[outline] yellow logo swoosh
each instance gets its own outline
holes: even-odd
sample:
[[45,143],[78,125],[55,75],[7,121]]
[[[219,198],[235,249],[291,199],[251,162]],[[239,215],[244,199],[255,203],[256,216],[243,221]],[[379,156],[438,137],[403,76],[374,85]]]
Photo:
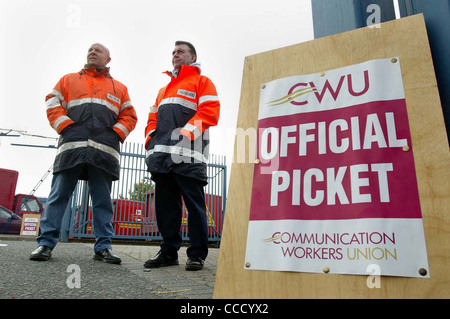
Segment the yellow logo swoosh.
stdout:
[[300,96],[308,93],[315,92],[317,91],[316,87],[306,87],[308,88],[304,88],[296,90],[289,94],[279,99],[271,101],[267,103],[270,106],[275,106],[283,104],[291,101]]
[[265,242],[272,242],[276,240],[278,240],[283,236],[281,234],[268,238],[264,239]]

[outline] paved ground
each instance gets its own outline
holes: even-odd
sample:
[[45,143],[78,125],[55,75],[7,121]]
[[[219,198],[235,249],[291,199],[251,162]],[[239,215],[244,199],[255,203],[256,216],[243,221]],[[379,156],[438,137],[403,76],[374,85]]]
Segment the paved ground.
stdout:
[[185,251],[187,247],[182,247],[179,253],[180,265],[154,269],[144,269],[143,263],[158,252],[160,246],[154,245],[147,245],[113,244],[113,251],[122,258],[122,265],[113,265],[93,260],[93,243],[59,243],[53,251],[51,260],[45,262],[29,261],[29,255],[36,247],[36,242],[30,239],[24,240],[20,238],[0,235],[0,299],[26,299],[30,298],[57,299],[195,299],[212,299],[218,254],[219,249],[211,247],[203,271],[185,271],[184,266],[187,259]]
[[[0,309],[10,308],[23,312],[50,311],[55,315],[61,314],[80,313],[89,314],[89,317],[110,315],[119,316],[126,309],[125,313],[135,316],[139,313],[145,316],[162,315],[166,318],[201,318],[205,317],[218,318],[252,317],[257,318],[275,318],[294,313],[301,308],[320,309],[320,314],[332,316],[343,305],[325,304],[323,300],[307,300],[306,304],[298,300],[285,301],[247,300],[212,300],[219,249],[211,248],[203,270],[195,272],[184,270],[186,246],[179,253],[180,265],[163,268],[146,270],[143,263],[158,252],[160,246],[150,245],[113,244],[113,251],[122,257],[122,265],[112,265],[93,260],[93,244],[76,242],[66,243],[59,243],[53,251],[52,259],[45,262],[29,261],[29,255],[36,247],[36,241],[19,237],[0,235]],[[71,299],[94,302],[74,304]],[[34,303],[21,306],[17,300]],[[362,307],[373,307],[372,303],[360,305]],[[347,304],[347,308],[356,309],[355,305]],[[397,307],[404,315],[405,307]],[[141,304],[130,300],[141,300]],[[116,302],[122,298],[125,303]],[[60,306],[54,302],[57,298]],[[65,299],[69,303],[62,303]]]

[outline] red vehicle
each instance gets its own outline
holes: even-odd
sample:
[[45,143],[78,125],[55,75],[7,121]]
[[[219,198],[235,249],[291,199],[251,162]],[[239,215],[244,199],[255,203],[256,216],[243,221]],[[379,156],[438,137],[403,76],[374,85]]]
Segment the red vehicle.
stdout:
[[0,168],[0,205],[16,214],[20,216],[30,213],[35,214],[42,214],[44,209],[42,204],[36,197],[32,195],[20,194],[15,194],[19,173],[19,172],[12,170],[4,169]]
[[[114,213],[113,220],[113,224],[115,231],[115,235],[122,236],[153,236],[158,235],[158,231],[156,223],[156,218],[153,211],[153,204],[148,193],[147,195],[148,201],[139,201],[124,199],[113,199],[113,209]],[[89,234],[93,234],[93,229],[92,225],[93,215],[92,207],[88,206],[83,209],[83,207],[77,207],[75,219],[75,230]]]
[[6,208],[2,206],[0,206],[0,234],[20,234],[21,226],[22,222],[22,218]]
[[136,236],[142,235],[145,236],[157,235],[158,231],[156,223],[156,218],[153,211],[153,206],[151,201],[138,201],[123,199],[114,199],[113,201],[115,228],[115,235]]
[[[138,235],[149,236],[154,236],[159,235],[158,230],[155,213],[153,206],[154,192],[146,192],[146,201],[138,201],[123,199],[115,199],[113,202],[114,209],[115,235],[129,235],[134,236]],[[208,194],[205,194],[206,200],[206,206],[208,222],[208,231],[210,236],[220,235],[222,222],[222,208],[221,196]],[[185,236],[188,232],[187,221],[187,216],[188,212],[185,206],[182,217],[181,231]]]

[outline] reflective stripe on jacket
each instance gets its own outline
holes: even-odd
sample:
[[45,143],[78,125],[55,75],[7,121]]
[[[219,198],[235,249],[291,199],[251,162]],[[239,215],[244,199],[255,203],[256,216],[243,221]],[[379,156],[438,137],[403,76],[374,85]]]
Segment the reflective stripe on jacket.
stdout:
[[[112,175],[114,180],[119,179],[119,157],[120,145],[135,127],[137,121],[136,112],[131,104],[126,86],[112,78],[109,73],[109,67],[98,72],[94,67],[75,73],[68,74],[61,78],[51,93],[46,96],[47,116],[50,124],[60,135],[54,166],[54,173],[71,168],[80,164],[88,163],[103,169]],[[83,175],[82,180],[87,178]]]
[[206,183],[206,164],[208,156],[208,149],[209,139],[208,128],[217,125],[219,119],[220,105],[215,86],[209,78],[201,75],[199,67],[195,65],[183,65],[177,77],[173,77],[171,73],[166,72],[171,78],[171,82],[159,91],[155,104],[151,107],[145,132],[146,136],[146,161],[149,171],[155,173],[165,173],[172,171],[185,176],[193,177]]

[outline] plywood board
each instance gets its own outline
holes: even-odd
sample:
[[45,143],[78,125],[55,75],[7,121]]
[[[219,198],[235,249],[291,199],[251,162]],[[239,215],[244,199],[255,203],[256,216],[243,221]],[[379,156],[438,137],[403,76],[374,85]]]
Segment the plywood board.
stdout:
[[[368,276],[244,270],[244,264],[253,176],[254,158],[249,154],[255,146],[246,144],[242,149],[242,140],[236,140],[229,192],[215,285],[214,298],[428,298],[450,298],[450,277],[448,273],[450,256],[450,155],[432,59],[423,14],[384,23],[378,28],[363,28],[247,57],[245,61],[237,128],[244,132],[249,128],[257,128],[260,87],[263,83],[289,76],[315,73],[373,60],[398,56],[400,58],[414,155],[430,270],[430,278],[381,277],[380,288],[367,288]],[[242,152],[245,152],[246,162],[242,161]]]

